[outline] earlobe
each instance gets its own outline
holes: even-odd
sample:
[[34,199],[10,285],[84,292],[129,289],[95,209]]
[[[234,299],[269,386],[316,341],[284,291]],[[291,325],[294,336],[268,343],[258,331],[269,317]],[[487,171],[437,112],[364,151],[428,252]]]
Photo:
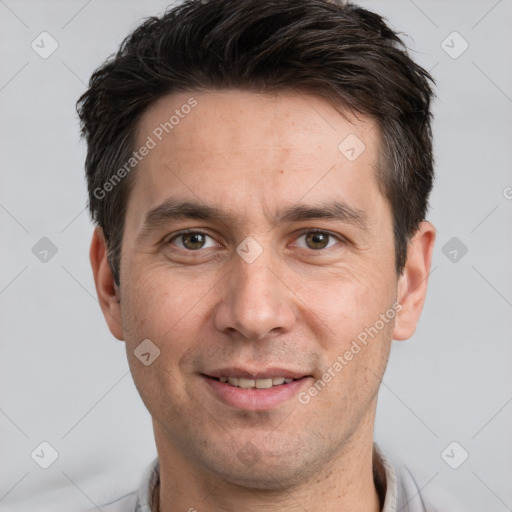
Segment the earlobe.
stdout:
[[436,236],[436,231],[433,225],[427,221],[423,221],[409,243],[406,263],[403,272],[398,281],[398,301],[402,307],[395,320],[393,339],[398,340],[404,340],[410,338],[414,333],[422,311],[425,300],[434,244]]
[[121,313],[119,296],[119,292],[114,280],[111,268],[108,259],[108,253],[103,231],[101,227],[96,227],[93,234],[89,253],[91,265],[93,273],[98,300],[106,321],[113,336],[120,340],[124,340],[124,337],[121,320]]

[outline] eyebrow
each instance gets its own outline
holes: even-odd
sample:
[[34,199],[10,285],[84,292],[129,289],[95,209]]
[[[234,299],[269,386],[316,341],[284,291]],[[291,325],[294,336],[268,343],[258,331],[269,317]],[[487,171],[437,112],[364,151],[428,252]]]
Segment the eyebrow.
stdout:
[[[228,225],[235,222],[236,216],[221,208],[188,200],[181,200],[169,198],[159,205],[147,212],[139,236],[146,236],[152,231],[175,221],[184,220],[195,220],[216,221]],[[325,203],[309,205],[302,204],[278,209],[271,219],[267,213],[266,218],[273,224],[288,222],[297,222],[320,219],[335,220],[358,227],[363,230],[368,230],[368,217],[364,211],[354,208],[339,200],[332,200]]]

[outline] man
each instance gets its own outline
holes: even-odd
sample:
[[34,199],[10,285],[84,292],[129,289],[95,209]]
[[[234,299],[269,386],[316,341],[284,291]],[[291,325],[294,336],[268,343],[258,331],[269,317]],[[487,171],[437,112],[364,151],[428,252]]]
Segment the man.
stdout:
[[142,398],[152,416],[158,457],[149,468],[139,492],[101,509],[151,511],[288,510],[429,511],[412,476],[398,473],[372,439],[378,391],[393,340],[405,340],[413,335],[424,303],[436,230],[425,218],[433,176],[430,103],[432,95],[429,75],[409,58],[399,39],[380,16],[349,4],[325,0],[214,0],[186,2],[158,18],[149,18],[124,41],[118,53],[95,72],[77,106],[88,147],[86,168],[92,217],[96,223],[90,255],[100,305],[113,336],[125,341],[131,373]]

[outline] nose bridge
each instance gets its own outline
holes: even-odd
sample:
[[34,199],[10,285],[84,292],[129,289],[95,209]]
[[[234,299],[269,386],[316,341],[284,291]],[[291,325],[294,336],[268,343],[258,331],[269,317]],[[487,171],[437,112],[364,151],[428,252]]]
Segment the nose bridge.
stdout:
[[238,303],[245,303],[247,304],[259,302],[260,306],[259,310],[263,311],[265,306],[269,306],[271,301],[276,300],[276,296],[280,293],[279,287],[280,283],[277,279],[275,272],[272,272],[272,265],[269,258],[262,256],[251,263],[243,261],[238,262],[235,273],[236,277],[232,291],[238,297]]
[[277,276],[278,271],[271,249],[261,247],[260,252],[254,259],[246,256],[256,249],[255,245],[251,246],[251,240],[248,245],[239,244],[232,266],[232,271],[226,281],[221,303],[217,312],[217,328],[221,330],[235,330],[241,333],[246,339],[259,340],[274,330],[286,330],[290,328],[294,319],[293,305],[288,294],[288,290]]

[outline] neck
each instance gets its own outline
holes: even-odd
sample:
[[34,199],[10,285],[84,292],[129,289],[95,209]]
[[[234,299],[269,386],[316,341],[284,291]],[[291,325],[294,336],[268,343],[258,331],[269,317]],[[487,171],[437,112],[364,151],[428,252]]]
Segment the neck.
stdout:
[[257,510],[263,508],[270,512],[286,510],[292,512],[316,512],[357,510],[367,512],[379,512],[381,508],[373,477],[373,414],[367,423],[360,426],[343,447],[338,450],[321,465],[320,470],[293,484],[274,485],[272,489],[251,488],[231,482],[229,476],[214,474],[194,462],[171,443],[155,422],[154,427],[160,467],[160,484],[158,492],[159,512],[171,512],[175,510],[184,510],[204,512],[214,512],[238,510]]

